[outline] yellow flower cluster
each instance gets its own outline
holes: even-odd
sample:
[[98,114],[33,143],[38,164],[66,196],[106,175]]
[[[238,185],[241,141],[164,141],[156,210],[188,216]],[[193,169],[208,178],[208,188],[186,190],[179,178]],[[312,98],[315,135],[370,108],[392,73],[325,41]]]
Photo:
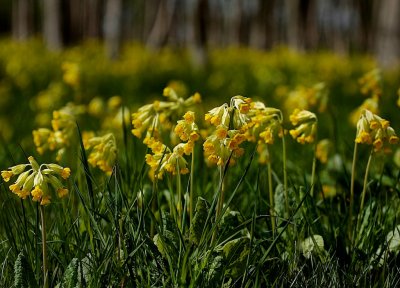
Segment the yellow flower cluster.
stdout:
[[76,87],[75,88],[79,86],[80,78],[80,71],[79,67],[77,63],[69,62],[63,62],[62,64],[63,76],[63,80],[64,82],[72,87]]
[[219,166],[223,166],[230,157],[229,165],[235,164],[235,159],[241,157],[244,153],[244,149],[238,146],[246,140],[245,133],[250,119],[248,115],[251,109],[252,102],[250,98],[243,97],[238,95],[231,98],[230,105],[226,104],[212,109],[205,115],[205,121],[216,127],[213,132],[213,133],[207,137],[203,145],[204,154],[208,161]]
[[361,87],[361,93],[365,95],[369,95],[373,97],[380,97],[382,93],[381,84],[381,73],[379,69],[375,69],[363,75],[358,81]]
[[370,97],[364,100],[362,104],[350,113],[350,122],[355,126],[356,126],[360,117],[364,110],[368,110],[375,114],[379,114],[379,100],[382,93],[381,84],[381,73],[379,69],[375,69],[363,75],[359,80],[360,87],[361,93],[365,95],[369,95]]
[[50,186],[54,190],[59,198],[63,198],[68,194],[68,190],[62,183],[60,177],[65,180],[69,178],[71,171],[68,167],[62,167],[56,164],[41,164],[40,166],[32,156],[28,157],[29,164],[22,164],[10,167],[8,170],[1,171],[1,175],[5,182],[8,182],[14,176],[19,175],[15,183],[10,185],[9,188],[14,194],[18,195],[22,199],[26,199],[30,194],[33,201],[40,201],[41,206],[51,203],[51,191]]
[[293,126],[295,126],[295,129],[291,129],[289,132],[292,137],[300,144],[310,143],[314,142],[317,131],[317,118],[315,114],[309,111],[305,110],[295,109],[289,118]]
[[186,174],[190,171],[187,167],[187,162],[184,157],[184,155],[189,155],[193,153],[194,145],[199,138],[198,128],[195,122],[195,112],[189,111],[184,114],[183,120],[178,120],[177,124],[174,130],[175,133],[180,139],[187,143],[180,143],[175,146],[172,151],[160,141],[154,137],[149,138],[144,142],[151,150],[153,154],[147,154],[145,159],[147,164],[151,167],[151,174],[156,175],[160,180],[162,177],[164,172],[166,171],[174,175],[178,173],[182,174]]
[[119,96],[112,96],[106,101],[100,97],[95,97],[91,100],[87,106],[87,110],[88,114],[94,117],[98,118],[102,125],[101,126],[103,130],[109,130],[117,132],[120,131],[124,122],[128,126],[130,122],[130,116],[129,109],[122,105],[122,98]]
[[266,146],[274,143],[275,135],[282,136],[283,134],[282,125],[283,117],[280,110],[272,107],[267,107],[261,102],[256,101],[254,102],[249,98],[241,96],[235,96],[231,98],[230,105],[224,104],[218,107],[211,109],[205,116],[206,121],[215,127],[213,133],[207,137],[203,146],[205,155],[209,162],[223,166],[232,154],[230,165],[234,163],[235,159],[243,155],[244,151],[239,145],[246,141],[258,142],[257,151],[260,153],[259,162],[264,163],[269,162],[268,150]]
[[190,107],[201,102],[201,98],[200,94],[196,93],[192,96],[186,99],[180,98],[172,87],[166,87],[163,92],[163,96],[167,98],[168,101],[155,101],[151,104],[143,105],[137,112],[132,114],[132,122],[134,129],[132,129],[132,134],[140,139],[146,131],[145,142],[152,137],[156,137],[161,127],[161,126],[167,129],[172,127],[172,116],[181,115]]
[[286,97],[284,103],[285,111],[289,113],[293,111],[294,109],[307,110],[314,108],[319,112],[324,112],[327,106],[328,100],[328,91],[324,83],[318,83],[311,87],[305,87],[301,86],[294,90],[289,93]]
[[40,128],[32,132],[33,136],[33,140],[37,150],[39,154],[43,155],[42,154],[49,150],[52,151],[57,150],[57,161],[59,161],[65,152],[66,147],[70,146],[70,140],[73,139],[76,132],[76,116],[84,112],[84,108],[81,106],[76,106],[72,104],[68,104],[68,105],[60,109],[53,112],[52,129],[44,128]]
[[322,139],[324,140],[320,140],[317,144],[315,154],[316,158],[322,163],[324,164],[328,162],[328,158],[332,151],[333,147],[333,143],[328,139]]
[[355,142],[363,144],[373,145],[375,152],[381,151],[386,145],[384,144],[397,144],[399,140],[394,130],[390,125],[390,122],[382,118],[368,110],[363,110],[363,111],[357,124],[357,132]]
[[114,165],[117,157],[117,149],[115,137],[111,132],[105,135],[98,137],[92,137],[85,141],[85,149],[91,149],[90,153],[88,157],[88,162],[94,167],[99,167],[103,171],[109,174],[111,174]]

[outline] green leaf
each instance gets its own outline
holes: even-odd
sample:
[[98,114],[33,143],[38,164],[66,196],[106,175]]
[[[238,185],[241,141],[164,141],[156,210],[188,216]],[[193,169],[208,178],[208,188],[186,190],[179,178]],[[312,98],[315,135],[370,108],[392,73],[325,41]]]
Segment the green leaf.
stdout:
[[15,262],[14,267],[14,286],[17,288],[23,288],[38,287],[38,286],[35,280],[33,272],[26,258],[22,252],[20,252]]
[[312,235],[304,240],[301,244],[301,246],[302,252],[304,257],[308,259],[313,255],[317,255],[323,253],[324,249],[324,241],[322,236],[318,235]]
[[79,287],[78,278],[78,271],[79,261],[77,258],[73,258],[72,260],[65,271],[61,288],[72,288]]
[[193,244],[199,245],[200,240],[203,232],[204,226],[206,222],[207,217],[209,210],[209,205],[207,201],[203,198],[202,197],[198,197],[196,204],[195,210],[195,214],[193,218],[192,222],[190,226],[189,238],[190,242],[195,243]]

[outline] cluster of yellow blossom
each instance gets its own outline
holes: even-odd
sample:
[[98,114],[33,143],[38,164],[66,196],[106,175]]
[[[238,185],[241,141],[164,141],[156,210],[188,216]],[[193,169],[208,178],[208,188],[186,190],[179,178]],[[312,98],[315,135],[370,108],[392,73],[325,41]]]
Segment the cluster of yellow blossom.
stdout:
[[318,83],[311,87],[305,87],[301,86],[294,90],[289,93],[286,97],[284,101],[284,105],[286,113],[291,113],[294,109],[307,110],[314,108],[319,112],[324,112],[326,109],[328,101],[328,91],[324,83]]
[[201,97],[199,93],[196,93],[192,96],[186,99],[180,98],[172,87],[166,87],[163,92],[163,96],[165,96],[168,101],[155,101],[151,104],[143,105],[137,112],[132,114],[132,122],[134,129],[132,129],[132,134],[140,139],[146,131],[144,142],[148,141],[149,138],[154,137],[162,127],[168,129],[172,127],[172,116],[181,115],[190,107],[201,102]]
[[282,112],[278,109],[270,107],[266,107],[262,102],[253,102],[251,106],[250,115],[250,121],[246,127],[247,129],[245,134],[248,141],[258,142],[257,151],[259,155],[258,162],[262,164],[266,164],[270,161],[269,152],[267,145],[273,145],[275,138],[275,134],[282,138],[283,132],[282,123],[283,119]]
[[357,124],[357,130],[355,142],[363,144],[373,145],[375,152],[381,151],[386,145],[384,144],[397,144],[399,140],[394,130],[390,125],[390,122],[382,118],[368,110],[363,110],[363,111]]
[[379,113],[379,100],[382,93],[381,84],[381,75],[380,70],[375,69],[363,75],[359,80],[360,87],[361,93],[365,95],[369,95],[370,97],[364,100],[362,104],[351,112],[349,118],[351,123],[356,126],[360,117],[364,110],[368,110],[375,114]]
[[215,164],[222,167],[230,157],[229,165],[235,164],[235,158],[241,157],[244,153],[244,149],[238,146],[246,140],[245,132],[250,119],[248,115],[251,109],[251,99],[241,96],[235,96],[231,98],[230,105],[226,104],[226,103],[218,107],[211,109],[205,116],[205,121],[216,127],[212,134],[207,137],[203,145],[205,156],[210,163]]
[[275,108],[265,106],[262,102],[256,101],[254,102],[249,98],[241,96],[235,96],[231,98],[230,105],[224,104],[218,107],[211,109],[205,116],[206,121],[215,127],[213,133],[207,137],[203,146],[205,155],[209,162],[222,166],[231,156],[229,165],[234,163],[235,159],[243,155],[244,151],[239,145],[246,141],[258,142],[257,149],[260,155],[259,160],[260,163],[265,163],[269,161],[268,150],[266,146],[274,143],[275,135],[282,136],[283,134],[282,124],[283,118],[281,111]]
[[187,162],[184,157],[184,155],[189,155],[193,153],[194,145],[199,138],[198,128],[195,122],[195,112],[189,111],[184,114],[183,120],[178,120],[177,124],[174,130],[176,134],[183,142],[176,145],[172,151],[165,145],[155,137],[151,137],[146,139],[145,143],[151,150],[153,154],[147,154],[145,159],[147,164],[151,167],[151,174],[156,176],[161,179],[165,170],[174,175],[178,173],[182,174],[186,174],[190,171],[187,167]]
[[120,131],[123,123],[127,125],[130,123],[130,116],[129,109],[122,105],[122,98],[119,96],[112,96],[106,101],[100,97],[95,97],[88,103],[87,110],[88,114],[101,120],[102,126],[101,124],[103,130]]
[[371,71],[370,71],[362,76],[358,81],[361,87],[361,93],[365,95],[369,95],[373,97],[380,97],[382,93],[381,84],[381,73],[379,69],[375,69]]
[[32,156],[28,157],[29,164],[22,164],[10,167],[8,170],[1,171],[1,175],[5,182],[8,182],[14,176],[19,175],[15,183],[10,185],[9,188],[14,194],[18,195],[22,199],[26,199],[30,194],[33,201],[39,201],[42,206],[51,203],[51,186],[56,193],[58,197],[61,198],[65,197],[68,193],[68,189],[62,184],[60,177],[65,180],[65,179],[69,178],[71,170],[67,167],[62,167],[56,164],[41,164],[40,166]]
[[332,151],[333,147],[333,143],[328,139],[321,139],[317,144],[315,154],[316,158],[322,163],[324,164],[328,162],[328,158]]
[[53,112],[53,118],[51,122],[52,126],[52,130],[47,128],[40,128],[33,131],[33,140],[37,150],[40,155],[49,150],[52,151],[57,150],[57,160],[59,161],[65,152],[66,147],[70,146],[70,142],[74,137],[76,129],[76,116],[84,112],[84,108],[81,106],[77,106],[70,103],[66,106],[60,109]]
[[78,64],[77,63],[69,62],[63,62],[62,64],[63,76],[63,80],[64,82],[72,87],[76,88],[79,86],[80,80],[80,69]]
[[291,122],[295,127],[295,129],[291,129],[289,132],[292,137],[300,144],[310,143],[314,142],[317,131],[317,118],[315,114],[309,111],[305,110],[295,109],[289,118]]
[[88,139],[84,142],[85,149],[90,149],[90,153],[88,157],[88,161],[93,167],[99,167],[103,171],[109,174],[111,174],[114,165],[117,157],[117,149],[115,137],[112,133],[105,134],[107,135],[96,137],[92,137]]

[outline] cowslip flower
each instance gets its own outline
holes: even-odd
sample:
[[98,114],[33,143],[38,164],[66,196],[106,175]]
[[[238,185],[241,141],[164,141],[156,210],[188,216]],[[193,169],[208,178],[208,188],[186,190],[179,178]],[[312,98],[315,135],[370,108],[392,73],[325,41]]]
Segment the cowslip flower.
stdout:
[[215,126],[219,126],[221,125],[226,127],[227,128],[229,127],[230,119],[230,110],[228,104],[224,103],[224,104],[218,107],[216,107],[212,109],[205,114],[205,121]]
[[179,137],[181,141],[197,141],[199,138],[199,131],[198,127],[195,122],[195,113],[191,111],[189,111],[184,114],[183,119],[184,120],[178,120],[176,125],[174,129],[175,134]]
[[64,62],[62,63],[62,67],[63,73],[64,71],[63,78],[64,82],[71,86],[76,88],[77,87],[79,86],[80,78],[80,69],[77,63],[69,62]]
[[245,128],[246,128],[246,132],[247,140],[252,141],[258,140],[258,144],[274,144],[275,135],[282,136],[282,128],[281,124],[283,119],[282,112],[278,109],[270,107],[266,107],[262,102],[254,102],[250,111],[250,121]]
[[39,164],[32,156],[28,157],[29,164],[21,164],[13,166],[8,169],[1,172],[1,175],[5,182],[9,182],[11,178],[18,175],[18,176],[15,182],[8,187],[15,194],[22,199],[26,199],[30,195],[33,201],[40,201],[40,205],[47,205],[51,203],[52,194],[53,190],[60,199],[68,195],[68,190],[62,183],[62,181],[68,179],[70,176],[71,170],[67,167],[63,167],[57,164]]
[[85,149],[91,149],[90,153],[88,157],[88,161],[93,167],[99,167],[103,171],[109,174],[111,174],[114,165],[117,157],[117,150],[115,137],[111,132],[103,136],[93,137],[86,141],[86,145]]
[[316,158],[322,163],[327,163],[328,161],[329,154],[330,154],[333,148],[333,146],[332,142],[328,139],[322,139],[324,140],[320,140],[317,144],[315,154]]
[[361,87],[360,88],[362,94],[366,95],[370,94],[374,97],[380,97],[382,93],[381,84],[381,73],[379,69],[373,69],[362,76],[358,81]]
[[357,123],[357,129],[355,141],[357,143],[371,145],[373,145],[375,153],[376,152],[384,150],[383,148],[387,147],[387,144],[396,144],[400,141],[394,130],[390,125],[390,122],[384,119],[368,110],[363,110],[359,119]]
[[306,110],[313,108],[320,112],[325,111],[327,105],[328,99],[328,91],[324,83],[318,83],[311,87],[305,87],[301,86],[292,91],[287,95],[284,103],[285,111],[289,112],[295,109]]
[[200,94],[196,93],[192,96],[186,99],[180,97],[172,87],[169,86],[164,89],[163,94],[167,99],[169,101],[155,101],[151,104],[145,105],[138,109],[138,111],[132,114],[132,122],[134,129],[132,129],[132,134],[138,138],[141,138],[144,133],[146,135],[144,142],[146,142],[149,137],[154,137],[151,132],[156,131],[170,130],[172,126],[172,119],[180,116],[190,107],[201,102],[201,98]]
[[310,143],[314,142],[317,131],[317,118],[315,114],[307,110],[303,110],[295,109],[289,118],[292,124],[295,128],[289,131],[290,135],[300,144]]
[[57,151],[57,161],[60,161],[67,147],[71,146],[71,139],[74,139],[76,134],[76,119],[78,115],[83,113],[85,109],[83,106],[79,105],[67,104],[67,105],[58,110],[53,111],[53,118],[51,122],[52,126],[52,129],[44,128],[40,128],[32,132],[33,137],[33,141],[36,147],[38,153],[41,155],[47,151]]

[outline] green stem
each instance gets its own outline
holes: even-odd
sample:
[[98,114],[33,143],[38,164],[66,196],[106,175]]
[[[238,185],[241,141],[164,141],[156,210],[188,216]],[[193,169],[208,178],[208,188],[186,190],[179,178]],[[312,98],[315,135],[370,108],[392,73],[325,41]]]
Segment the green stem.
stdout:
[[311,181],[310,196],[313,197],[314,195],[315,180],[316,164],[317,161],[316,156],[316,151],[317,141],[315,141],[313,157],[312,169],[311,176]]
[[190,179],[189,204],[189,225],[191,225],[193,217],[193,198],[194,176],[194,146],[192,150],[191,168],[190,175]]
[[355,143],[353,154],[353,158],[351,175],[350,190],[350,200],[349,215],[348,232],[349,238],[351,241],[352,244],[353,242],[353,230],[352,232],[353,221],[352,217],[353,217],[354,196],[354,183],[356,167],[356,163],[358,147],[358,143]]
[[274,195],[272,185],[272,175],[271,158],[268,147],[267,145],[266,147],[269,159],[268,160],[267,166],[268,180],[269,199],[270,205],[270,215],[273,234],[275,235],[275,221],[274,202]]
[[220,169],[220,181],[222,181],[220,195],[217,206],[216,216],[217,220],[220,215],[223,207],[224,198],[225,184],[225,180],[223,178],[223,166],[221,166]]
[[220,180],[220,186],[221,188],[219,198],[217,203],[216,214],[216,218],[215,216],[216,221],[215,225],[217,225],[212,236],[212,242],[213,244],[216,239],[216,238],[218,231],[218,224],[217,222],[220,216],[222,210],[224,198],[225,183],[225,179],[223,177],[223,166],[220,166],[219,168]]
[[48,267],[47,258],[46,229],[44,206],[40,205],[41,226],[42,241],[42,245],[43,273],[43,286],[44,288],[48,288]]
[[[153,188],[151,208],[152,213],[155,217],[155,215],[157,208],[157,197],[158,199],[157,192],[157,183],[158,179],[157,175],[158,171],[155,171],[155,174],[153,184]],[[150,229],[150,236],[152,239],[155,234],[155,224],[153,219],[151,220]],[[144,201],[144,196],[143,199],[142,201]]]
[[285,216],[288,220],[290,212],[289,209],[289,198],[288,193],[287,176],[286,157],[286,143],[285,139],[284,130],[282,126],[282,144],[283,164],[283,184],[284,188],[285,204]]
[[367,188],[367,184],[369,171],[372,158],[374,150],[372,149],[370,154],[368,160],[365,172],[363,186],[362,194],[361,198],[360,209],[358,214],[357,225],[357,234],[360,227],[361,221],[361,217],[364,206],[364,202]]
[[182,230],[182,199],[181,178],[180,171],[178,162],[178,160],[176,164],[177,166],[177,191],[178,199],[176,207],[178,211],[178,225]]

